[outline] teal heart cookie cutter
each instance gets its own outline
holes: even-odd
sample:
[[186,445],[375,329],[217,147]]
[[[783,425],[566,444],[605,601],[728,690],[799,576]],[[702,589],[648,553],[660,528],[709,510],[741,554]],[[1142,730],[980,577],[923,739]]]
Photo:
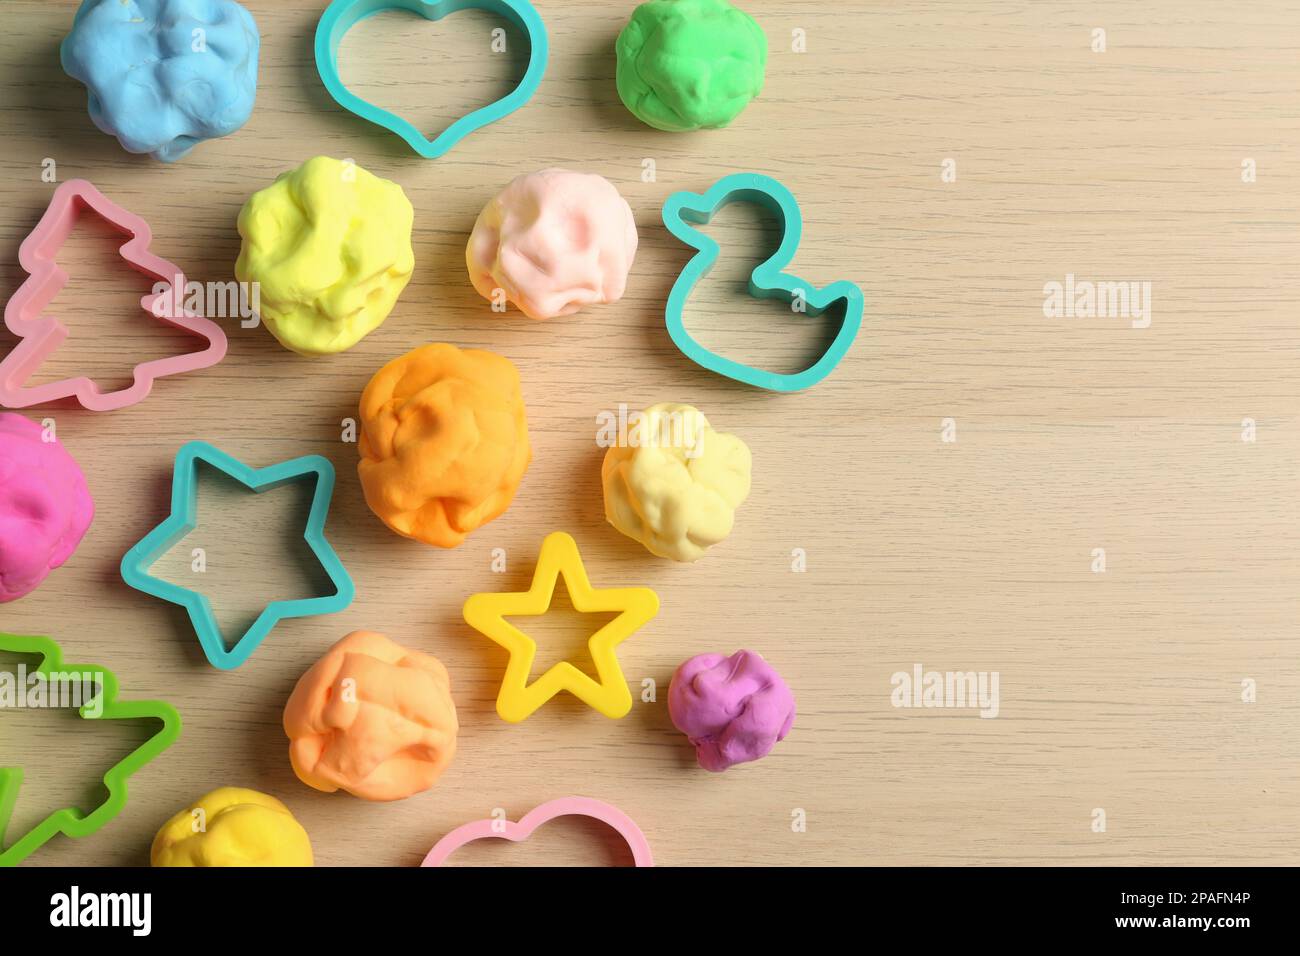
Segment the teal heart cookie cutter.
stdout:
[[[697,250],[672,286],[665,310],[666,326],[674,343],[684,355],[705,369],[746,384],[778,392],[792,392],[808,388],[824,379],[847,353],[861,326],[864,303],[862,291],[854,283],[841,279],[822,288],[783,271],[791,262],[802,237],[802,216],[796,199],[784,185],[770,177],[752,173],[737,173],[724,177],[702,194],[681,191],[668,196],[661,213],[665,226],[675,237]],[[816,317],[843,302],[844,313],[839,330],[821,357],[803,372],[785,374],[752,367],[721,356],[700,344],[686,331],[683,316],[686,301],[694,287],[713,267],[721,250],[718,243],[694,227],[709,222],[721,207],[733,202],[750,202],[763,206],[776,216],[784,233],[776,251],[751,271],[747,292],[756,299],[777,298],[793,305],[800,299],[803,314]]]
[[[328,92],[339,105],[365,120],[399,135],[422,157],[432,159],[442,156],[468,134],[504,117],[525,105],[539,87],[548,57],[548,41],[542,18],[528,0],[333,0],[322,16],[316,31],[314,49],[318,72]],[[477,9],[498,15],[523,32],[529,44],[529,61],[523,77],[515,89],[504,97],[455,121],[431,141],[410,122],[355,95],[341,81],[338,70],[338,50],[343,37],[355,24],[377,13],[390,10],[406,10],[434,22],[452,13],[468,9]]]
[[[287,618],[335,613],[344,609],[352,602],[356,588],[337,554],[325,538],[324,529],[335,480],[333,465],[321,455],[310,455],[255,470],[204,441],[190,441],[176,455],[172,487],[171,515],[123,555],[120,575],[130,587],[187,609],[201,647],[211,665],[223,671],[241,666],[277,624]],[[332,584],[334,594],[308,598],[272,601],[231,647],[227,648],[207,596],[149,575],[149,568],[197,526],[198,467],[201,462],[210,466],[255,492],[264,492],[298,480],[315,480],[314,492],[303,536]]]

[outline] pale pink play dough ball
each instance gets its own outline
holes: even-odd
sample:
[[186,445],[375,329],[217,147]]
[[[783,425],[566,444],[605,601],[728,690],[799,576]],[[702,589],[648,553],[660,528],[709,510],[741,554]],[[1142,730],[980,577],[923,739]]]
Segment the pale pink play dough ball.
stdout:
[[614,186],[601,176],[558,169],[549,169],[517,177],[486,205],[477,220],[466,249],[467,268],[476,291],[491,302],[498,287],[529,318],[542,319],[575,313],[586,304],[614,302],[622,296],[637,247],[637,233],[631,209]]

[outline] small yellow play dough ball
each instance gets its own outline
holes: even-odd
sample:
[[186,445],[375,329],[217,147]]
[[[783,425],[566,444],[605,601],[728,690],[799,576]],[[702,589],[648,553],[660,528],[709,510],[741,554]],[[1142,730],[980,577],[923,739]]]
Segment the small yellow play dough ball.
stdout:
[[399,184],[377,177],[353,163],[319,156],[282,175],[247,201],[238,218],[238,229],[243,241],[234,272],[243,284],[257,283],[257,309],[264,324],[285,347],[305,355],[331,354],[350,348],[387,318],[415,268],[412,246],[413,208]]
[[642,543],[652,554],[681,562],[695,562],[712,546],[724,540],[732,530],[736,511],[750,493],[752,460],[748,446],[736,435],[715,431],[700,410],[685,404],[659,403],[636,415],[626,435],[610,442],[601,468],[606,518],[620,532]]
[[251,789],[224,787],[207,794],[192,806],[177,813],[158,832],[151,848],[151,864],[156,867],[231,867],[272,866],[302,867],[314,865],[309,836],[284,804],[275,798]]

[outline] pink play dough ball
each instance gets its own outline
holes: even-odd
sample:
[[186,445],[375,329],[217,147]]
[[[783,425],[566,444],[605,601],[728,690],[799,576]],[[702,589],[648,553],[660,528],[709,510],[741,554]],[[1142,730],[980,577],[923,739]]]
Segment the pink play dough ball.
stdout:
[[741,649],[729,657],[718,653],[697,655],[679,666],[672,679],[668,694],[668,707],[672,722],[695,745],[699,765],[710,771],[719,772],[737,764],[756,760],[768,754],[774,745],[789,733],[795,718],[795,701],[792,693],[778,673],[757,653]]
[[95,509],[80,466],[56,439],[45,441],[44,429],[22,416],[0,412],[0,603],[15,600],[33,591],[53,569],[63,564],[74,552],[91,523]]
[[585,305],[617,301],[623,294],[638,242],[632,211],[615,187],[601,176],[558,169],[549,169],[517,177],[486,205],[478,217],[466,249],[467,268],[474,288],[491,302],[498,289],[530,318],[542,319],[575,313]]

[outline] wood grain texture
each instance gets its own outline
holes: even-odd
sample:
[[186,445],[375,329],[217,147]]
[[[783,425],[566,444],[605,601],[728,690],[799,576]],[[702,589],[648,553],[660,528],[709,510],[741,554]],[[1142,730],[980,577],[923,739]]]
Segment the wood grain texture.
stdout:
[[[236,212],[252,192],[313,154],[347,157],[403,186],[416,207],[416,275],[385,325],[343,356],[306,361],[282,350],[264,330],[230,327],[231,354],[215,369],[160,383],[146,403],[110,415],[44,408],[86,470],[100,513],[77,555],[32,596],[0,608],[0,630],[53,635],[69,657],[112,667],[127,696],[167,698],[184,714],[183,740],[135,778],[128,810],[94,838],[52,842],[32,864],[144,864],[155,828],[208,789],[236,783],[280,796],[308,827],[321,865],[413,864],[448,829],[502,807],[514,818],[548,798],[577,792],[611,801],[641,823],[661,864],[1300,863],[1298,703],[1300,264],[1300,13],[1283,0],[1032,3],[968,0],[884,4],[749,0],[772,47],[765,93],[727,131],[666,135],[637,124],[615,95],[613,41],[633,4],[540,0],[553,52],[542,88],[529,106],[431,162],[333,105],[314,74],[310,38],[323,2],[248,0],[264,37],[257,109],[246,128],[170,167],[126,154],[87,119],[84,89],[59,71],[56,49],[76,4],[6,0],[0,65],[0,295],[18,288],[17,246],[46,206],[41,160],[55,159],[60,180],[82,175],[153,225],[155,250],[201,280],[229,280],[237,253]],[[340,475],[328,531],[359,587],[356,603],[339,615],[284,623],[236,673],[206,666],[181,614],[123,586],[119,556],[166,513],[171,460],[179,444],[197,436],[257,466],[314,451],[332,458]],[[807,224],[795,268],[814,281],[856,280],[869,303],[861,337],[835,375],[806,393],[778,396],[742,388],[692,366],[665,336],[661,303],[688,254],[658,223],[664,196],[745,169],[777,176],[799,197]],[[450,553],[390,535],[366,509],[341,427],[370,375],[387,359],[429,340],[499,350],[521,367],[536,458],[510,511]],[[335,640],[356,627],[378,630],[447,663],[462,722],[459,756],[436,790],[391,806],[313,792],[293,777],[278,719],[294,680]],[[575,534],[595,585],[650,584],[662,596],[662,614],[620,649],[628,680],[656,679],[659,698],[612,722],[571,701],[555,701],[520,726],[505,725],[492,708],[505,654],[459,621],[468,593],[526,587],[542,536],[559,528]],[[625,300],[546,324],[491,313],[466,279],[462,249],[479,208],[514,175],[553,165],[600,172],[634,207],[642,242]],[[664,400],[691,402],[752,446],[756,481],[731,539],[693,567],[657,561],[602,521],[596,412]],[[385,17],[348,37],[346,78],[430,128],[505,88],[519,60],[488,53],[491,18],[467,14],[436,25]],[[688,655],[743,646],[762,651],[797,693],[796,728],[769,759],[716,777],[699,770],[665,713],[667,679]],[[701,289],[689,323],[709,344],[776,368],[797,365],[819,334],[736,295],[735,281],[773,238],[760,217],[733,207],[716,227],[729,255]],[[119,377],[141,350],[168,348],[129,319],[129,290],[89,241],[78,256],[87,280],[61,295],[59,307],[115,334],[70,342],[60,362]],[[288,548],[272,514],[215,489],[209,577],[232,602],[299,581],[253,548]],[[5,749],[45,754],[25,785],[23,812],[68,800],[112,743],[29,713],[0,721]],[[891,706],[891,675],[914,666],[1000,673],[1000,716]],[[1043,287],[1066,277],[1152,282],[1152,321],[1044,318]],[[600,830],[566,823],[529,845],[476,852],[470,862],[580,862],[619,858]],[[496,547],[508,552],[506,574],[488,567]],[[1094,27],[1106,29],[1107,52],[1090,50]],[[794,548],[807,552],[807,572],[790,571]],[[791,52],[793,30],[806,31],[807,53]]]

